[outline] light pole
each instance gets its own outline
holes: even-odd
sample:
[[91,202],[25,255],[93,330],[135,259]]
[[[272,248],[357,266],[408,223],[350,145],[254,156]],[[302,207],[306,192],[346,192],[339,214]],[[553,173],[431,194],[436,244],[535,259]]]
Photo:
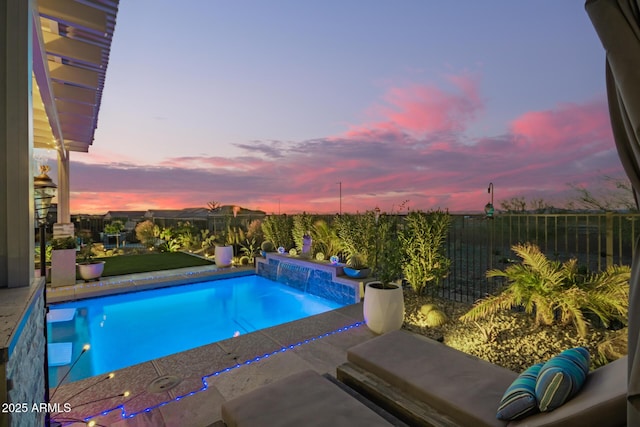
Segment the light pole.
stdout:
[[484,208],[485,214],[487,219],[493,219],[494,212],[495,210],[493,205],[494,199],[494,187],[492,182],[490,182],[488,189],[488,194],[490,194],[490,201],[486,204]]
[[339,186],[339,215],[343,214],[342,213],[342,183],[341,181],[337,183]]
[[[46,296],[46,231],[47,217],[52,200],[56,193],[57,187],[47,174],[49,168],[46,164],[40,167],[40,174],[34,178],[34,197],[36,217],[39,225],[40,235],[40,275],[45,281],[43,288],[43,303],[45,311],[44,316],[44,326],[43,331],[45,340],[44,351],[44,400],[47,405],[50,401],[49,394],[48,353],[47,318],[48,310]],[[45,415],[45,426],[50,426],[50,413],[47,411]]]

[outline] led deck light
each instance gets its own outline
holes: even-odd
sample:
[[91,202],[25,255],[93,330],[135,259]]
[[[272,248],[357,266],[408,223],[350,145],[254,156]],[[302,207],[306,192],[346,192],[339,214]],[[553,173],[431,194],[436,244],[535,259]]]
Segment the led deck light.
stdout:
[[[267,358],[278,353],[283,353],[314,341],[359,327],[365,324],[364,322],[357,322],[352,324],[290,345],[273,351],[269,353],[249,359],[244,362],[228,367],[204,376],[201,378],[203,385],[200,389],[178,396],[174,398],[146,408],[136,412],[127,413],[123,403],[117,406],[103,411],[97,414],[84,418],[84,422],[89,422],[94,418],[107,415],[112,412],[119,410],[121,414],[122,419],[129,419],[141,414],[146,413],[175,401],[179,401],[186,397],[191,396],[208,389],[208,379],[244,366],[249,365]],[[129,392],[124,392],[123,397],[129,397]]]

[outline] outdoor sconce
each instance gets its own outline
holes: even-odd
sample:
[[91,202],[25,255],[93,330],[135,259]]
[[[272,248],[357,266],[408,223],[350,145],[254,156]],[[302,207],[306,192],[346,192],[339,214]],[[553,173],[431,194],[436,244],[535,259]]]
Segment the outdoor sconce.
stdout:
[[490,201],[485,205],[484,210],[487,219],[493,219],[494,212],[495,210],[493,204],[494,194],[493,189],[494,191],[493,183],[490,183],[488,189],[488,194],[490,194]]
[[40,267],[41,277],[46,277],[46,229],[47,217],[53,197],[55,197],[57,191],[57,187],[46,173],[50,170],[49,166],[44,165],[40,167],[40,175],[34,177],[34,191],[35,211],[40,230]]

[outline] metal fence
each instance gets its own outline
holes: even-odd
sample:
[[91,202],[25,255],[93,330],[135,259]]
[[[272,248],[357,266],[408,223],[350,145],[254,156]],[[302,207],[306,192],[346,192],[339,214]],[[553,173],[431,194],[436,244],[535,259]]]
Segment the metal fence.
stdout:
[[581,271],[590,272],[600,271],[613,264],[631,265],[636,238],[640,232],[640,213],[603,213],[596,214],[499,214],[488,220],[482,216],[453,215],[448,241],[447,253],[452,262],[450,273],[439,286],[438,294],[448,299],[459,301],[472,302],[488,294],[496,292],[503,284],[500,278],[486,279],[486,272],[493,268],[503,269],[510,263],[519,260],[510,247],[517,243],[535,243],[549,259],[563,261],[576,258]]

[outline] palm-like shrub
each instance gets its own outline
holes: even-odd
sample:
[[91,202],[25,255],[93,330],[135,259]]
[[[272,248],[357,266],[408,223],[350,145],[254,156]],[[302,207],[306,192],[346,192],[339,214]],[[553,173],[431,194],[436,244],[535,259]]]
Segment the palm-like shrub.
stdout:
[[338,236],[336,228],[323,219],[315,221],[312,228],[313,244],[312,248],[315,253],[321,252],[329,256],[338,255],[342,250],[342,242]]
[[507,309],[522,307],[526,313],[533,314],[537,324],[550,325],[557,322],[563,324],[573,323],[581,336],[586,336],[588,331],[588,322],[585,317],[586,311],[595,314],[606,326],[612,319],[627,323],[630,268],[625,266],[613,266],[600,273],[588,275],[578,274],[577,261],[573,259],[563,263],[549,260],[534,244],[513,245],[512,250],[522,259],[522,263],[508,266],[504,271],[496,269],[487,272],[487,277],[504,277],[509,284],[500,294],[488,297],[482,300],[463,316],[460,320],[477,320]]

